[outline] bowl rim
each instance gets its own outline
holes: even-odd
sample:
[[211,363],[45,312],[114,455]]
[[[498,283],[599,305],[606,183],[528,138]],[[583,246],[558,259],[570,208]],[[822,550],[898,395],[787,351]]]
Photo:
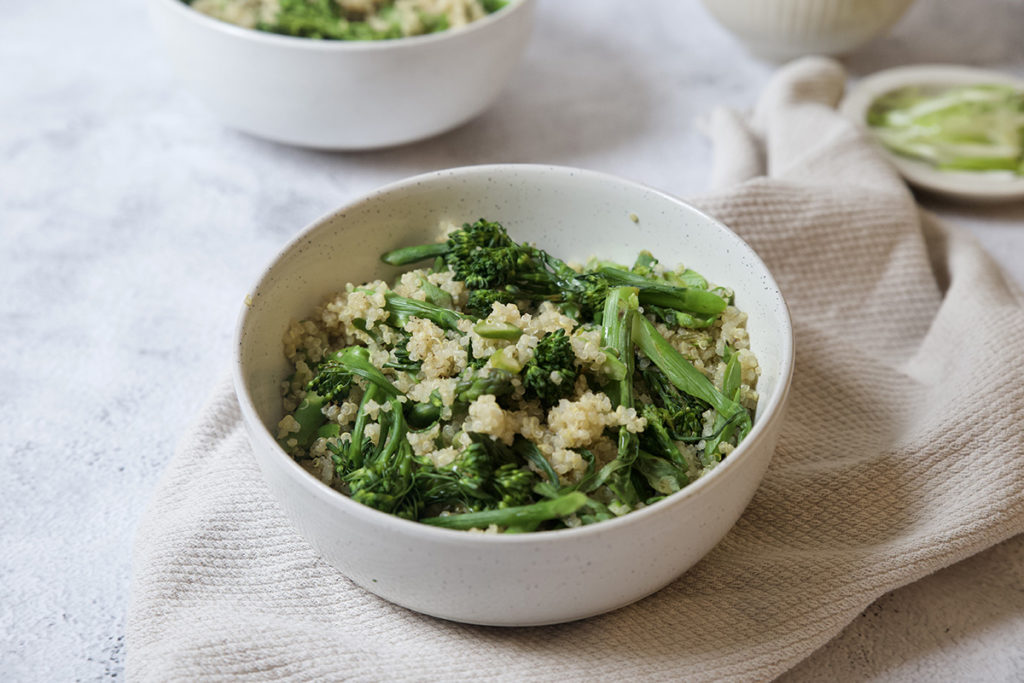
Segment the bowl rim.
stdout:
[[383,40],[347,40],[317,39],[279,34],[247,28],[209,16],[196,10],[181,0],[151,0],[154,4],[164,6],[167,11],[175,12],[205,28],[219,32],[227,36],[282,47],[319,52],[358,52],[394,49],[409,49],[466,35],[481,30],[512,15],[536,0],[506,0],[507,4],[498,10],[455,30],[449,29],[434,33]]
[[[792,321],[787,304],[773,276],[756,251],[739,236],[721,222],[682,199],[644,184],[606,173],[559,165],[513,163],[466,166],[432,171],[396,181],[359,196],[308,224],[274,255],[249,290],[238,317],[234,334],[232,377],[236,395],[251,438],[257,438],[282,461],[284,468],[306,493],[342,510],[360,523],[389,528],[389,532],[429,539],[443,543],[503,544],[556,543],[642,524],[648,517],[661,514],[690,498],[718,488],[730,473],[742,465],[742,457],[775,422],[783,417],[782,409],[790,392],[794,367],[794,347]],[[725,459],[709,473],[656,503],[615,518],[591,525],[521,534],[472,533],[428,525],[398,517],[361,504],[328,486],[308,472],[282,449],[259,417],[244,377],[241,354],[243,337],[252,308],[250,303],[282,258],[308,240],[309,236],[341,215],[400,191],[447,178],[454,179],[468,175],[490,175],[511,172],[541,177],[546,174],[563,177],[577,176],[599,182],[619,184],[646,193],[652,193],[663,200],[679,205],[701,216],[709,225],[737,242],[757,264],[776,302],[782,328],[778,385],[746,439]]]

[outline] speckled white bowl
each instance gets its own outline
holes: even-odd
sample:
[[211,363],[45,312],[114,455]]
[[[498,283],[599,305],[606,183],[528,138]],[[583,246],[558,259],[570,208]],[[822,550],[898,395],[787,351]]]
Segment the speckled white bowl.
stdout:
[[786,60],[809,54],[828,55],[841,55],[853,50],[885,32],[901,18],[914,0],[702,0],[709,11],[721,24],[741,40],[754,54],[773,60]]
[[387,41],[327,41],[278,35],[234,26],[199,13],[178,0],[149,0],[151,17],[182,81],[224,122],[237,129],[278,142],[321,149],[356,150],[386,147],[426,138],[458,126],[484,111],[497,97],[519,62],[531,29],[534,0],[510,0],[508,6],[462,29]]
[[[552,166],[502,165],[469,167],[431,173],[395,183],[351,203],[307,228],[280,252],[256,284],[239,320],[234,381],[253,449],[268,486],[300,533],[331,563],[354,582],[385,599],[423,613],[469,623],[511,626],[550,624],[578,619],[625,606],[665,586],[705,555],[731,528],[753,495],[769,463],[783,417],[793,366],[791,326],[787,308],[770,273],[752,249],[725,226],[680,200],[638,184],[594,172]],[[346,283],[393,277],[400,271],[377,260],[380,252],[430,239],[441,220],[470,221],[482,216],[502,222],[517,239],[535,242],[561,257],[582,259],[594,254],[626,261],[646,247],[668,264],[685,263],[718,284],[735,288],[737,306],[748,313],[751,344],[761,363],[760,400],[752,433],[718,468],[680,492],[645,509],[593,526],[521,535],[483,535],[437,528],[397,518],[358,504],[314,479],[280,449],[272,436],[282,412],[279,386],[290,370],[282,354],[282,336],[291,320],[307,314]]]

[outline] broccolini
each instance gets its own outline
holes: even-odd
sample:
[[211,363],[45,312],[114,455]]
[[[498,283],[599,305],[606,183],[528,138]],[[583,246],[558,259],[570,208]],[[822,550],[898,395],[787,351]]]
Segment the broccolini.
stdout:
[[665,268],[650,252],[642,252],[631,267],[597,259],[575,267],[533,245],[515,242],[500,223],[482,219],[452,230],[442,242],[398,248],[382,255],[384,263],[407,268],[423,261],[432,265],[402,277],[391,286],[378,282],[347,286],[344,293],[328,301],[314,319],[295,323],[286,336],[286,349],[296,371],[285,392],[287,414],[279,426],[280,445],[324,482],[361,503],[404,518],[446,528],[525,532],[597,523],[653,503],[686,487],[730,454],[750,430],[758,369],[730,291],[714,288],[694,270]]

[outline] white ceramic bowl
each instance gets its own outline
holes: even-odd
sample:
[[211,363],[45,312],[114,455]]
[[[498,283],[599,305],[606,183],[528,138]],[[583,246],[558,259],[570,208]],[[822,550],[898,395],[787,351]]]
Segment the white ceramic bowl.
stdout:
[[177,0],[150,0],[151,16],[181,79],[224,123],[248,133],[279,142],[323,149],[356,150],[391,146],[418,140],[446,131],[478,115],[493,102],[519,62],[531,29],[534,0],[511,0],[506,7],[463,28],[428,35],[383,41],[330,41],[284,36],[247,29],[207,17]]
[[756,55],[775,60],[783,60],[811,54],[836,55],[847,53],[886,31],[901,18],[914,0],[702,0],[710,13],[726,28],[740,39]]
[[[552,166],[504,165],[460,168],[423,175],[390,185],[314,223],[284,248],[258,281],[239,321],[234,381],[256,457],[269,487],[298,530],[333,565],[360,586],[388,600],[423,613],[464,622],[507,626],[547,624],[579,619],[630,604],[668,584],[705,555],[735,523],[752,496],[769,464],[782,420],[793,367],[791,327],[787,308],[769,272],[753,250],[725,226],[680,200],[641,185],[594,172]],[[317,481],[280,449],[271,435],[282,413],[279,385],[290,371],[282,351],[282,336],[290,321],[307,314],[345,283],[393,277],[400,271],[378,261],[383,251],[428,240],[441,220],[470,221],[482,216],[502,222],[516,239],[532,241],[561,257],[583,259],[592,255],[630,261],[642,247],[653,250],[665,264],[684,263],[718,284],[735,288],[737,305],[749,314],[748,331],[763,372],[758,385],[760,398],[753,429],[744,442],[710,474],[664,500],[622,517],[586,527],[516,535],[473,534],[428,526],[394,517],[357,503]]]

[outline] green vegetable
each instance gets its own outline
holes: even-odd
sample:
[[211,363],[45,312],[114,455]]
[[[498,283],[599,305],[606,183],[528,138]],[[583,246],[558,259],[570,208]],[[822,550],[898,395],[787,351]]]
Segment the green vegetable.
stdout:
[[[626,371],[622,379],[612,383],[613,391],[608,393],[614,404],[628,408],[634,408],[634,371],[635,357],[631,331],[635,319],[640,317],[637,289],[633,287],[617,287],[609,290],[602,315],[602,345],[609,349],[625,365]],[[604,483],[614,495],[621,509],[625,511],[633,509],[641,500],[633,480],[632,469],[639,453],[639,438],[624,426],[618,428],[618,445],[616,458],[602,470]]]
[[[603,309],[606,296],[612,287],[628,286],[637,288],[640,304],[678,312],[684,322],[694,321],[694,326],[710,326],[728,303],[723,297],[700,286],[681,286],[655,274],[656,259],[648,254],[631,270],[606,262],[595,262],[587,272],[578,273],[562,261],[531,245],[513,241],[500,223],[481,219],[452,232],[445,243],[405,247],[383,254],[382,261],[394,265],[405,265],[439,257],[471,291],[467,312],[483,317],[489,313],[494,302],[507,303],[523,300],[536,305],[544,301],[559,302],[570,317],[590,316]],[[694,278],[678,275],[676,281],[694,284]]]
[[[716,436],[708,439],[702,456],[702,463],[707,467],[719,463],[721,458],[719,450],[721,442],[728,440],[737,425],[735,421],[730,421],[728,416],[719,413],[716,417],[714,425]],[[738,402],[742,374],[738,354],[733,353],[727,348],[728,359],[724,373],[722,392],[726,397],[730,397],[734,402]]]
[[1024,175],[1024,92],[1011,86],[994,84],[938,89],[910,87],[889,92],[873,102],[867,113],[867,123],[882,143],[894,153],[923,161],[943,170],[1001,171]]
[[[710,287],[702,276],[688,269],[666,270],[650,252],[641,252],[630,267],[594,259],[578,270],[533,245],[513,241],[501,224],[483,219],[454,230],[444,243],[406,247],[383,254],[382,260],[397,267],[423,261],[430,268],[419,273],[416,293],[404,297],[385,287],[350,289],[383,298],[386,314],[342,319],[343,330],[327,342],[360,345],[333,347],[317,364],[309,363],[313,378],[303,387],[289,382],[289,400],[298,404],[283,429],[282,445],[298,460],[316,459],[315,467],[334,465],[332,485],[361,503],[403,518],[455,529],[498,527],[505,532],[524,532],[600,522],[657,501],[680,490],[714,466],[750,432],[751,416],[739,401],[742,391],[741,355],[725,345],[722,387],[718,387],[673,345],[707,350],[716,340],[717,320],[732,301],[732,291]],[[583,389],[604,393],[623,419],[597,433],[604,441],[569,449],[582,458],[586,468],[565,469],[557,439],[532,442],[524,436],[552,428],[556,409],[573,421],[572,406],[560,400],[578,398]],[[426,275],[447,271],[467,285],[469,294],[456,297],[430,282]],[[515,324],[487,321],[494,303],[517,303],[522,316]],[[575,321],[571,337],[561,320],[542,335],[535,321],[551,314],[553,306]],[[444,332],[427,334],[405,329],[413,319],[430,320]],[[446,348],[442,369],[424,347]],[[318,353],[295,354],[297,359],[323,355],[321,336],[311,336]],[[672,329],[671,343],[651,321],[660,321]],[[572,346],[579,340],[591,345],[578,359]],[[514,433],[476,434],[475,430],[500,430],[516,424]],[[420,382],[438,381],[427,398]]]
[[492,524],[522,531],[536,529],[541,522],[568,517],[588,503],[587,496],[579,492],[572,492],[554,499],[546,500],[529,505],[436,517],[424,518],[419,521],[431,525],[453,529],[487,528]]
[[[368,11],[363,8],[348,9],[335,0],[280,0],[277,13],[267,21],[258,7],[254,11],[239,0],[216,3],[197,3],[193,0],[182,0],[185,4],[192,5],[198,10],[220,19],[248,26],[245,20],[255,21],[257,30],[304,38],[334,40],[384,40],[401,38],[411,35],[435,33],[447,30],[450,26],[448,14],[427,12],[415,6],[406,6],[406,14],[401,13],[393,1],[378,3]],[[487,14],[495,12],[505,6],[505,0],[480,0],[480,6]]]
[[665,375],[672,384],[685,393],[708,403],[720,413],[731,415],[740,408],[735,403],[724,395],[698,370],[664,339],[647,319],[637,315],[633,320],[632,339],[644,353]]
[[455,387],[455,393],[456,401],[462,404],[469,404],[487,393],[496,396],[503,396],[511,393],[513,389],[512,378],[516,375],[506,370],[492,367],[486,370],[480,370],[469,368],[458,377]]
[[476,333],[482,337],[494,339],[502,339],[512,341],[519,339],[523,333],[522,329],[511,324],[499,323],[489,323],[484,321],[476,324],[473,329]]
[[471,319],[451,309],[427,302],[400,296],[391,292],[385,293],[386,309],[390,314],[388,324],[401,330],[412,317],[429,320],[445,330],[457,331],[459,320]]
[[546,406],[554,405],[560,399],[569,395],[573,390],[577,374],[576,357],[568,337],[562,328],[554,332],[546,334],[540,341],[534,352],[533,358],[524,366],[522,382],[526,390],[526,395],[536,397]]
[[492,311],[494,303],[507,304],[514,303],[516,299],[515,293],[511,291],[500,289],[479,289],[470,291],[466,308],[467,312],[480,317],[487,317]]

